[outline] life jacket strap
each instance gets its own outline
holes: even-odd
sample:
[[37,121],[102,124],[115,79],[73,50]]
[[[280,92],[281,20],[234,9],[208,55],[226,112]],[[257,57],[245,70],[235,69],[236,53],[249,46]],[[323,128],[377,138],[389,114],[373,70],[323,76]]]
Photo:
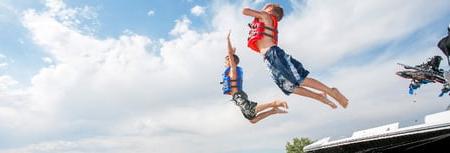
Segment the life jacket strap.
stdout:
[[263,35],[270,37],[273,39],[276,39],[275,36],[272,35],[264,32]]
[[275,33],[278,33],[278,31],[272,28],[265,26],[264,27],[264,28],[271,31]]

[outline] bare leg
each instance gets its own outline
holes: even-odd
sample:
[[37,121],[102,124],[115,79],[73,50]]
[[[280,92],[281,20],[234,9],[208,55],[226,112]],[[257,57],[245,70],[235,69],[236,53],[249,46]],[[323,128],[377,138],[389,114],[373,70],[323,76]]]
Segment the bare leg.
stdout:
[[254,109],[256,109],[256,113],[262,112],[263,111],[269,108],[280,107],[284,107],[282,108],[288,109],[288,106],[286,102],[284,101],[276,100],[271,102],[265,103],[257,104],[256,108]]
[[301,85],[302,86],[310,87],[311,88],[324,92],[328,94],[331,92],[331,88],[327,86],[321,82],[315,79],[307,77],[307,79],[306,77]]
[[294,89],[294,93],[299,95],[307,97],[318,100],[319,101],[325,104],[330,106],[333,109],[337,108],[337,106],[327,98],[325,93],[320,94],[307,89],[303,87],[298,87]]
[[319,81],[315,79],[306,77],[301,87],[302,86],[309,87],[323,92],[329,95],[335,99],[339,104],[345,108],[347,107],[348,103],[348,99],[340,93],[338,89],[336,88],[331,88],[327,86]]
[[274,107],[274,108],[268,111],[261,113],[260,113],[253,119],[249,121],[253,124],[254,124],[265,118],[266,118],[271,115],[276,114],[282,114],[287,113],[287,111],[279,109],[276,107]]
[[[263,119],[271,115],[279,113],[287,113],[287,111],[278,109],[278,107],[284,107],[282,108],[288,109],[288,106],[286,102],[284,101],[276,100],[271,102],[259,104],[258,103],[255,109],[257,114],[255,118],[249,121],[254,124]],[[269,108],[273,108],[271,110],[263,112],[262,111],[269,109]],[[260,113],[261,111],[263,113]]]
[[331,93],[329,95],[331,96],[338,101],[338,102],[342,107],[346,108],[348,105],[348,99],[340,93],[340,91],[336,88],[332,88]]

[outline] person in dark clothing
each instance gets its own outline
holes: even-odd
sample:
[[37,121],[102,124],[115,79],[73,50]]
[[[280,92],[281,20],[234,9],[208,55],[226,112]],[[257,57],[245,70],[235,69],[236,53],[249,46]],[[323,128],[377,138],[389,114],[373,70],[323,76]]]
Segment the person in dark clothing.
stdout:
[[437,45],[446,56],[447,58],[448,63],[450,66],[450,58],[449,60],[450,52],[450,42],[449,38],[450,34],[450,25],[449,23],[448,31],[448,35],[440,40]]

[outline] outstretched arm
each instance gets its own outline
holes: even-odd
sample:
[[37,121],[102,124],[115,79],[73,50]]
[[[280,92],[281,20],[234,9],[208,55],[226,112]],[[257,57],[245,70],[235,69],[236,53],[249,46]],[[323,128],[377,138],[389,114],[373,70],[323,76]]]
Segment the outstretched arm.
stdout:
[[242,12],[244,15],[253,17],[257,18],[261,18],[259,19],[263,18],[264,13],[260,11],[255,10],[248,8],[244,8]]
[[228,52],[228,57],[230,58],[228,58],[230,65],[231,68],[234,69],[236,68],[236,62],[234,58],[233,59],[236,49],[237,48],[232,47],[231,41],[230,38],[231,31],[230,30],[227,36],[227,40]]
[[[229,75],[231,80],[237,80],[237,65],[235,60],[234,58],[235,50],[237,49],[232,47],[230,37],[231,32],[230,30],[227,36],[228,55],[228,59],[230,68]],[[237,82],[235,81],[234,81],[230,83],[233,86],[237,86]],[[238,91],[237,88],[232,88],[232,93],[234,93]]]

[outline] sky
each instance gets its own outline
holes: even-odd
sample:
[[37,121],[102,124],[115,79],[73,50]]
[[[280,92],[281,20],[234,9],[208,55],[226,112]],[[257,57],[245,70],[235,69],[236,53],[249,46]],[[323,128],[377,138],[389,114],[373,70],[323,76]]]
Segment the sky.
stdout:
[[[110,1],[90,0],[47,0],[25,1],[2,0],[0,4],[0,94],[0,153],[83,153],[87,152],[98,153],[192,153],[275,153],[284,152],[286,143],[296,137],[306,137],[316,140],[329,136],[336,139],[349,136],[355,131],[397,122],[404,126],[422,123],[424,115],[444,111],[449,104],[450,96],[438,97],[441,87],[438,83],[421,87],[415,95],[407,95],[409,81],[396,76],[395,72],[402,69],[395,63],[420,64],[433,55],[443,55],[436,46],[437,42],[446,35],[450,17],[450,1],[400,0],[335,1],[329,0],[248,0],[244,1],[200,0]],[[259,9],[267,2],[280,3],[285,10],[285,16],[279,24],[279,46],[301,62],[311,72],[309,76],[339,89],[349,100],[348,108],[331,109],[325,105],[305,97],[284,95],[272,81],[261,56],[246,47],[247,24],[252,18],[241,15],[241,9],[247,7]],[[231,101],[229,96],[222,95],[220,83],[226,47],[226,33],[232,31],[231,38],[241,59],[240,66],[244,68],[244,87],[252,101],[267,102],[277,99],[288,101],[289,113],[270,117],[256,124],[250,124]],[[442,62],[442,68],[449,70],[446,62]]]

